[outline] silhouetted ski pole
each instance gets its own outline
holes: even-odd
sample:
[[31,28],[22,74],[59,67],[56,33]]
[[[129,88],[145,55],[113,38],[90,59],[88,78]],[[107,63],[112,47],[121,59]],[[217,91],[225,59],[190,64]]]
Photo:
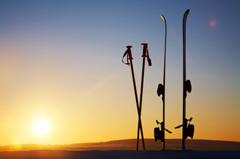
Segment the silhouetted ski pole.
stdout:
[[[140,129],[142,138],[143,148],[145,151],[145,146],[143,132],[141,120],[140,109],[138,102],[138,98],[137,93],[136,85],[134,72],[132,60],[133,59],[132,56],[131,50],[132,46],[127,46],[127,49],[123,56],[123,58],[127,55],[127,63],[125,63],[125,64],[129,65],[130,63],[132,77],[134,89],[136,103],[138,114],[138,131],[140,127]],[[137,139],[137,151],[138,149],[138,137]],[[122,59],[123,64],[124,62]]]
[[[142,70],[141,85],[140,100],[140,114],[139,114],[141,118],[142,101],[143,93],[144,78],[145,66],[145,57],[147,57],[149,67],[150,66],[152,65],[151,60],[149,57],[148,46],[148,45],[149,44],[145,43],[140,44],[143,45],[143,53],[142,58],[143,56]],[[137,149],[138,151],[139,136],[140,121],[138,122],[138,126],[137,141]],[[145,151],[145,145],[143,141],[143,147]]]

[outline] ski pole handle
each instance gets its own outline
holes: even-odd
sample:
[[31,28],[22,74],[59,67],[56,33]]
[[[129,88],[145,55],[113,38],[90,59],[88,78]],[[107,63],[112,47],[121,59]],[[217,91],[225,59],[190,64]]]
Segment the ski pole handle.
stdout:
[[132,60],[133,59],[132,56],[131,50],[132,46],[130,45],[125,47],[128,49],[128,57],[129,55],[128,59]]
[[[124,64],[129,65],[130,64],[129,61],[130,60],[134,59],[132,57],[131,48],[133,47],[129,45],[130,46],[126,46],[127,49],[124,54],[122,58],[122,61]],[[126,55],[127,55],[127,62],[125,63],[124,60],[123,60]]]
[[148,45],[149,44],[145,43],[140,44],[143,45],[143,53],[142,57],[147,57],[147,49]]

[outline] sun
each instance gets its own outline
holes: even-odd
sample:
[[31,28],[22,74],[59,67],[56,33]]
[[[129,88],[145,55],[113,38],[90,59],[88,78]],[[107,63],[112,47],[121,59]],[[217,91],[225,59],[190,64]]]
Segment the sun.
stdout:
[[47,121],[41,119],[41,120],[36,121],[34,124],[33,129],[34,127],[34,132],[39,135],[41,136],[47,133],[49,129],[49,125]]

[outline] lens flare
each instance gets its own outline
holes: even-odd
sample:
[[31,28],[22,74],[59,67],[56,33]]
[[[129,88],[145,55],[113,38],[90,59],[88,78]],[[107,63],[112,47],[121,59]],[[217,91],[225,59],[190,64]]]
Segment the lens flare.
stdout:
[[217,24],[216,23],[215,21],[211,21],[210,24],[211,27],[213,27]]

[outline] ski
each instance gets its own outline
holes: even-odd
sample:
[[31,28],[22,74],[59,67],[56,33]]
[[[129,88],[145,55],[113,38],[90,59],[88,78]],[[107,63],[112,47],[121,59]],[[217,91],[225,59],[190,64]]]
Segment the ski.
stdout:
[[164,22],[165,26],[165,36],[164,53],[164,61],[163,78],[163,85],[161,84],[158,85],[157,93],[159,97],[162,93],[163,109],[163,122],[160,123],[157,119],[156,121],[158,126],[159,123],[161,125],[161,132],[158,127],[154,129],[154,131],[155,141],[159,139],[161,140],[162,144],[162,150],[165,150],[165,133],[164,129],[165,130],[169,133],[171,133],[170,131],[165,128],[165,81],[166,65],[166,47],[167,31],[167,25],[165,17],[162,14],[161,17]]
[[185,11],[183,18],[183,27],[182,25],[183,33],[183,121],[182,138],[182,149],[185,149],[185,144],[186,128],[185,124],[186,125],[186,97],[185,83],[186,79],[186,27],[187,17],[189,13],[190,10],[189,9]]
[[190,10],[189,9],[185,11],[183,18],[183,27],[182,25],[183,33],[183,117],[182,124],[174,128],[177,129],[181,127],[183,127],[182,130],[182,150],[186,150],[185,143],[185,138],[186,140],[188,136],[189,137],[193,138],[194,132],[194,125],[190,124],[191,120],[192,122],[192,117],[189,119],[186,118],[186,102],[187,92],[190,93],[192,89],[191,83],[190,80],[186,80],[186,23],[188,14]]
[[[164,87],[163,92],[163,98],[162,96],[163,104],[163,129],[165,129],[165,80],[166,64],[166,46],[167,30],[167,25],[165,17],[162,15],[161,16],[162,20],[164,21],[165,27],[165,37],[164,52],[164,66],[163,81],[163,89]],[[163,136],[162,149],[165,150],[165,132],[166,131],[162,130]]]

